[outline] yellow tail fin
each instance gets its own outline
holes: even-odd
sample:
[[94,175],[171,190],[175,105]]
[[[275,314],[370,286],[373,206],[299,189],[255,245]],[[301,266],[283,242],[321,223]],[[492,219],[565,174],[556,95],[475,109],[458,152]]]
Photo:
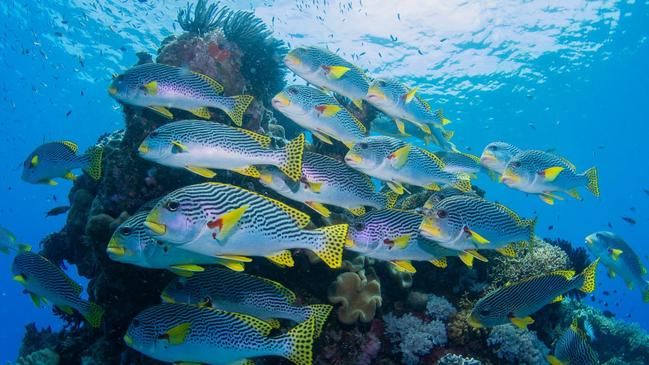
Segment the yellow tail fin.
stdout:
[[94,303],[89,303],[89,308],[87,313],[83,313],[85,318],[92,327],[96,328],[100,326],[104,313],[104,309],[100,306]]
[[464,178],[460,180],[459,180],[453,184],[453,187],[463,192],[470,192],[472,189],[471,182],[469,178],[465,179]]
[[564,363],[554,356],[552,355],[546,355],[546,360],[552,365],[564,365]]
[[309,317],[315,319],[314,338],[318,338],[321,334],[322,329],[328,318],[333,307],[333,306],[325,304],[315,304],[307,306],[309,313]]
[[254,98],[249,95],[237,95],[238,96],[229,97],[234,100],[232,107],[228,109],[223,109],[225,113],[229,116],[236,125],[240,127],[243,123],[243,115]]
[[580,275],[583,281],[583,285],[578,289],[586,293],[590,293],[594,291],[596,285],[595,281],[596,275],[596,269],[599,263],[600,259],[599,258],[588,266]]
[[311,365],[313,360],[313,344],[316,322],[316,318],[312,316],[307,320],[299,324],[284,335],[281,336],[277,339],[285,343],[284,351],[281,355],[296,365]]
[[319,242],[313,250],[318,256],[321,259],[331,268],[337,268],[341,267],[342,261],[343,248],[344,248],[346,241],[348,229],[348,224],[340,224],[338,225],[329,226],[317,229],[316,232],[321,233],[321,238]]
[[587,188],[594,196],[599,197],[600,195],[599,185],[598,178],[598,173],[596,168],[592,167],[584,172],[584,174],[588,179]]
[[94,179],[98,181],[101,177],[102,169],[102,165],[103,147],[97,146],[96,147],[92,147],[87,151],[85,155],[88,160],[88,165],[83,170]]
[[288,143],[282,151],[282,157],[277,167],[290,178],[295,181],[299,180],[302,175],[302,161],[305,142],[305,138],[304,134],[300,134],[299,136]]
[[391,191],[388,191],[385,195],[386,200],[385,207],[389,209],[394,207],[396,204],[399,197],[399,194],[397,194]]

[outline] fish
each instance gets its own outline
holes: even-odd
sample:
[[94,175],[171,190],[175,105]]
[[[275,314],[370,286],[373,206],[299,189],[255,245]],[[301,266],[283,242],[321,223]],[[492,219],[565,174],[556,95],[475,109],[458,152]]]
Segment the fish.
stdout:
[[442,116],[440,112],[433,111],[427,102],[416,94],[417,88],[409,89],[407,86],[395,79],[374,79],[369,88],[366,99],[369,103],[394,119],[398,129],[403,134],[405,134],[404,120],[413,124],[430,136],[432,142],[445,150],[454,151],[458,150],[450,140],[454,133],[443,130],[443,126],[451,122]]
[[248,256],[263,256],[282,266],[292,267],[294,262],[289,249],[301,248],[311,250],[331,268],[341,267],[343,248],[346,240],[348,225],[344,224],[329,226],[313,230],[304,229],[310,221],[310,216],[281,202],[233,185],[218,183],[203,183],[188,186],[175,190],[162,198],[151,211],[145,221],[148,233],[158,240],[172,244],[193,252],[220,258],[245,262],[252,261]]
[[0,252],[7,254],[11,252],[15,252],[30,251],[32,247],[30,245],[18,242],[14,234],[5,228],[0,227]]
[[350,224],[348,238],[347,249],[359,253],[364,256],[390,262],[399,271],[404,272],[415,273],[416,270],[410,261],[427,261],[438,267],[443,268],[447,266],[447,256],[458,256],[458,252],[440,246],[436,243],[425,238],[419,233],[419,228],[424,217],[423,215],[407,211],[392,209],[380,209],[369,212],[362,216],[355,218]]
[[77,155],[78,147],[74,142],[68,141],[60,141],[46,143],[38,147],[32,152],[28,156],[23,163],[22,180],[30,183],[43,184],[54,186],[58,184],[53,178],[62,178],[74,181],[78,177],[71,171],[80,168],[96,181],[101,178],[103,147],[98,146],[92,147],[86,151],[83,155]]
[[478,196],[455,195],[441,201],[432,207],[421,224],[420,231],[423,236],[437,242],[440,246],[464,252],[459,257],[464,261],[472,262],[473,257],[484,260],[472,250],[496,250],[505,256],[515,256],[514,246],[523,242],[532,243],[533,241],[536,219],[523,219],[518,214],[501,204],[489,201]]
[[490,170],[481,165],[480,158],[471,154],[461,152],[441,151],[433,152],[444,164],[444,171],[452,173],[462,173],[467,174],[473,178],[477,178],[478,172],[483,172],[490,176],[492,180],[496,180],[495,174]]
[[632,218],[628,217],[621,217],[621,219],[628,223],[632,225],[635,225],[636,224],[636,220]]
[[370,80],[363,70],[334,53],[326,49],[312,46],[304,46],[295,48],[289,51],[284,60],[285,65],[296,74],[310,83],[319,87],[325,90],[330,90],[348,98],[353,102],[356,107],[361,108],[369,87]]
[[298,181],[293,181],[284,176],[278,169],[271,167],[262,169],[260,179],[261,184],[273,190],[279,194],[294,201],[302,202],[323,216],[329,217],[332,212],[324,205],[331,205],[347,209],[354,215],[363,215],[367,207],[380,208],[393,207],[398,196],[391,192],[385,194],[375,191],[375,187],[369,177],[351,168],[342,162],[330,157],[305,151],[302,163],[302,178]]
[[237,126],[241,126],[243,122],[243,115],[254,98],[249,95],[225,96],[220,95],[223,91],[223,86],[208,76],[182,68],[158,63],[147,63],[135,66],[121,74],[114,77],[108,91],[111,96],[122,103],[151,109],[171,120],[175,115],[167,108],[173,108],[187,111],[202,119],[209,119],[213,116],[207,108],[219,109],[226,113]]
[[339,103],[336,99],[320,90],[309,86],[291,85],[274,96],[272,100],[273,107],[300,126],[310,131],[315,137],[328,144],[332,144],[332,138],[341,142],[349,147],[358,140],[364,138],[367,134],[367,129],[359,120]]
[[596,197],[600,197],[597,168],[593,167],[581,174],[577,173],[574,165],[564,158],[538,150],[528,150],[515,155],[508,163],[505,170],[501,176],[501,181],[509,187],[517,189],[527,193],[537,194],[541,200],[549,205],[553,205],[555,200],[563,198],[555,194],[555,192],[563,192],[576,199],[582,200],[576,188],[584,186]]
[[649,302],[649,283],[645,278],[648,273],[648,269],[643,263],[640,257],[630,245],[621,237],[613,232],[603,231],[599,231],[588,235],[585,239],[585,243],[587,248],[594,256],[598,257],[607,268],[609,277],[614,278],[618,276],[623,280],[629,289],[633,289],[635,285],[640,289],[642,296],[644,302]]
[[492,327],[497,325],[506,324],[510,322],[519,328],[524,329],[535,321],[529,316],[548,304],[561,301],[564,294],[571,290],[576,289],[586,293],[594,292],[596,271],[599,259],[592,263],[580,274],[576,275],[574,271],[570,270],[557,271],[528,278],[516,283],[511,283],[488,294],[477,302],[473,308],[468,319],[468,323],[475,328]]
[[63,214],[69,211],[71,207],[69,206],[58,206],[51,209],[47,212],[46,213],[45,217],[53,216],[57,216],[58,215]]
[[591,338],[579,324],[579,319],[575,318],[569,327],[559,338],[555,344],[554,348],[553,355],[547,355],[546,358],[551,365],[600,365],[598,356],[591,346]]
[[523,151],[522,150],[511,144],[499,141],[490,143],[485,147],[480,157],[480,163],[485,167],[499,174],[504,172],[508,162],[516,155]]
[[[403,123],[395,123],[394,119],[384,114],[380,113],[377,117],[370,122],[370,132],[374,134],[389,136],[391,137],[405,139],[412,138],[422,142],[427,146],[432,143],[432,139],[431,135],[426,133],[412,124],[410,123],[405,124]],[[404,128],[401,131],[400,128]]]
[[478,197],[478,194],[473,190],[466,192],[460,190],[453,187],[444,187],[439,190],[432,192],[424,204],[421,210],[426,215],[435,205],[443,200],[452,196],[461,195],[466,195],[471,196]]
[[148,235],[144,223],[149,212],[147,209],[137,212],[120,224],[113,234],[106,248],[107,255],[114,261],[151,269],[166,269],[182,277],[189,277],[196,273],[204,271],[203,265],[219,264],[227,267],[232,270],[239,271],[244,271],[244,264],[239,261],[216,258],[183,250],[175,246],[158,241]]
[[444,171],[444,163],[431,152],[398,139],[386,136],[371,136],[358,141],[348,152],[345,157],[345,162],[351,167],[375,178],[385,181],[396,194],[403,194],[405,190],[403,183],[422,187],[431,190],[440,190],[440,184],[451,185],[463,191],[472,190],[468,175],[451,173]]
[[243,175],[258,178],[259,172],[255,165],[272,165],[278,167],[293,180],[298,180],[301,175],[301,168],[305,139],[302,133],[282,149],[270,149],[271,138],[245,129],[208,121],[194,120],[184,120],[165,124],[149,134],[138,148],[139,155],[143,158],[167,166],[184,168],[194,173],[207,178],[212,178],[217,174],[212,169],[223,169],[237,172]]
[[65,274],[61,269],[39,254],[28,251],[24,251],[17,254],[13,261],[12,266],[13,279],[23,285],[25,292],[29,293],[34,304],[38,307],[42,304],[51,303],[66,314],[73,314],[73,309],[80,313],[92,327],[99,327],[105,310],[95,303],[85,301],[80,298],[82,287]]
[[241,313],[255,317],[270,323],[276,327],[280,326],[274,319],[285,319],[299,323],[306,321],[311,317],[315,318],[315,332],[318,337],[332,309],[332,305],[318,304],[302,306],[296,303],[297,297],[292,291],[275,281],[261,277],[233,271],[216,267],[209,267],[203,272],[197,273],[190,278],[177,277],[166,286],[161,295],[163,301],[169,303],[184,303],[212,307],[224,311]]
[[124,337],[124,341],[128,346],[145,355],[160,361],[178,364],[182,363],[211,364],[217,365],[242,364],[245,359],[264,356],[282,356],[297,365],[307,365],[312,363],[312,352],[315,318],[310,318],[283,334],[273,337],[268,336],[273,328],[272,325],[260,319],[244,314],[224,311],[216,309],[185,304],[163,303],[143,310],[132,320]]

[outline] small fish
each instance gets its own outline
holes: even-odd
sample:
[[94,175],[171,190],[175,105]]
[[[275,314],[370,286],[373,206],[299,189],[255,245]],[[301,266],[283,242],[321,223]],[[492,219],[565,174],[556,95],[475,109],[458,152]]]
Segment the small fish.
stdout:
[[508,186],[527,193],[538,194],[539,198],[546,203],[552,205],[556,199],[564,199],[553,193],[563,192],[576,199],[582,200],[576,188],[584,186],[595,196],[599,197],[600,193],[599,188],[597,169],[593,167],[581,174],[577,173],[574,165],[564,158],[538,150],[531,150],[522,152],[514,156],[508,163],[506,168],[501,177],[501,181]]
[[381,209],[372,211],[362,216],[358,217],[350,224],[347,249],[359,253],[364,256],[390,262],[398,271],[414,273],[416,270],[410,261],[428,261],[438,267],[443,268],[447,266],[446,256],[458,256],[458,251],[446,249],[420,235],[419,228],[424,216],[416,213],[392,209]]
[[367,134],[366,127],[354,116],[341,105],[336,99],[320,90],[307,86],[293,85],[288,87],[273,97],[272,101],[273,107],[302,127],[311,131],[314,136],[328,144],[332,144],[331,138],[335,139],[350,147],[358,140],[364,138]]
[[30,251],[32,247],[28,244],[18,243],[15,235],[6,229],[0,226],[0,252],[7,254],[11,252],[17,252]]
[[264,356],[282,356],[297,365],[307,365],[312,363],[312,351],[315,321],[313,317],[302,323],[285,333],[275,337],[268,337],[273,327],[269,323],[248,315],[192,305],[164,303],[145,309],[133,319],[123,339],[127,345],[145,355],[164,362],[174,363],[217,364],[242,364],[245,359]]
[[445,199],[435,205],[426,216],[421,225],[420,230],[423,236],[436,242],[443,247],[465,252],[459,256],[465,262],[472,262],[474,257],[484,261],[485,259],[475,254],[473,250],[481,249],[496,250],[507,256],[515,256],[515,251],[511,245],[523,242],[533,243],[535,220],[523,219],[510,209],[501,204],[488,201],[478,196],[456,195]]
[[624,239],[614,233],[605,231],[598,231],[586,237],[585,242],[588,249],[592,254],[601,259],[603,264],[607,267],[609,277],[614,278],[619,275],[624,281],[630,290],[635,286],[639,287],[642,294],[643,302],[649,302],[649,283],[644,278],[648,272],[640,257]]
[[66,212],[70,210],[71,207],[69,206],[59,206],[51,209],[47,212],[46,213],[45,217],[55,216],[66,213]]
[[101,167],[103,147],[91,147],[87,152],[82,155],[77,155],[78,147],[75,143],[68,141],[46,143],[38,147],[28,156],[23,165],[22,179],[27,182],[32,183],[48,184],[53,186],[58,184],[53,178],[62,178],[75,181],[76,177],[71,170],[81,168],[95,180],[99,180],[101,176]]
[[590,344],[592,339],[587,333],[579,324],[579,319],[575,318],[568,329],[562,334],[555,344],[554,351],[554,355],[547,355],[546,358],[551,365],[599,365],[600,363],[597,354],[592,348]]
[[505,142],[492,142],[485,147],[480,158],[481,164],[487,168],[499,174],[504,172],[509,160],[522,151],[517,147]]
[[369,177],[351,168],[344,163],[330,157],[305,151],[302,163],[302,178],[298,181],[291,181],[275,168],[265,168],[261,171],[260,182],[265,186],[288,198],[305,204],[323,216],[329,217],[331,213],[324,204],[332,205],[347,209],[354,215],[360,215],[364,214],[366,206],[377,208],[389,208],[394,205],[398,196],[390,191],[386,194],[375,191],[375,187]]
[[251,95],[240,95],[228,97],[220,96],[223,91],[223,86],[208,76],[181,68],[157,63],[148,63],[133,67],[122,74],[114,77],[113,81],[108,90],[109,94],[117,100],[124,103],[141,107],[147,107],[170,119],[173,118],[173,114],[166,108],[174,108],[184,110],[204,119],[211,119],[211,114],[207,107],[219,109],[225,112],[237,126],[241,126],[244,113],[253,99]]
[[471,191],[471,185],[468,174],[455,174],[444,171],[444,163],[436,156],[430,152],[392,137],[384,136],[372,136],[363,139],[356,143],[348,152],[345,157],[345,162],[351,167],[368,175],[387,182],[389,187],[398,194],[403,194],[405,189],[402,184],[409,184],[432,190],[440,190],[439,184],[446,184],[451,185],[463,191]]
[[511,322],[519,328],[524,328],[535,321],[529,316],[548,304],[561,301],[564,294],[573,289],[578,289],[586,293],[594,292],[596,268],[600,260],[596,260],[577,276],[574,271],[566,270],[558,271],[529,278],[516,283],[509,284],[488,294],[476,303],[468,319],[468,323],[475,328],[491,327]]
[[636,224],[636,220],[632,218],[628,217],[621,217],[621,219],[628,223],[632,225],[635,225]]
[[212,179],[216,174],[212,169],[224,169],[234,171],[244,175],[258,178],[260,174],[255,165],[272,165],[278,167],[292,179],[297,180],[301,175],[301,167],[304,144],[304,134],[300,135],[281,149],[270,149],[271,138],[248,130],[210,121],[192,120],[184,120],[165,124],[154,131],[142,142],[138,149],[140,156],[147,160],[156,162],[166,166],[184,168],[199,175]]
[[252,261],[248,256],[263,256],[280,265],[292,267],[294,263],[289,249],[303,248],[313,251],[331,268],[341,267],[343,248],[346,240],[348,225],[344,224],[329,226],[313,230],[303,229],[311,221],[308,215],[283,203],[235,186],[221,183],[204,183],[184,187],[172,192],[160,200],[146,218],[145,224],[150,235],[156,239],[178,246],[185,250],[214,257],[244,262]]
[[316,319],[316,338],[320,333],[322,328],[327,319],[332,308],[330,305],[318,304],[301,306],[296,303],[297,297],[293,292],[277,282],[264,278],[243,273],[215,267],[210,267],[203,272],[197,273],[190,278],[178,277],[168,284],[161,295],[163,301],[170,303],[184,303],[205,306],[210,306],[224,311],[242,313],[272,323],[274,319],[286,319],[299,323],[303,322],[312,317]]
[[362,108],[362,102],[366,95],[369,85],[369,80],[364,71],[331,51],[322,48],[314,47],[299,47],[291,50],[285,57],[284,62],[289,69],[310,83],[324,89],[331,90],[348,98],[359,108]]
[[68,117],[72,114],[72,110],[70,110],[66,112],[66,117]]
[[34,303],[38,307],[42,304],[51,303],[66,314],[73,314],[73,309],[81,313],[92,327],[99,327],[104,312],[103,308],[93,303],[85,301],[80,298],[82,287],[65,274],[62,270],[41,255],[27,251],[19,253],[15,258],[12,265],[13,279],[22,284]]

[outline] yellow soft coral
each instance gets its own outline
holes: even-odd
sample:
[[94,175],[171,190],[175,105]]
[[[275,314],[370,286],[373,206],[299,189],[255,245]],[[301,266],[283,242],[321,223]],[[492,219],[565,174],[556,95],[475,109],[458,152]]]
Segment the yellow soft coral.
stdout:
[[360,320],[362,322],[370,322],[374,317],[376,312],[376,308],[381,306],[382,302],[380,283],[377,278],[368,279],[365,274],[363,269],[357,273],[353,272],[348,272],[340,274],[334,282],[330,285],[328,298],[331,303],[335,304],[340,303],[338,310],[338,318],[342,323],[349,324],[353,324]]

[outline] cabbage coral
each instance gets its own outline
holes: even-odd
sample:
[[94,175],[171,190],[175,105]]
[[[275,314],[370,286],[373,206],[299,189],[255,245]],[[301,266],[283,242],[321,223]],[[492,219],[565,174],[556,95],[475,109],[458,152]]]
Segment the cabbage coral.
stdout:
[[335,304],[340,303],[338,310],[338,318],[342,323],[349,324],[353,324],[358,321],[365,322],[370,322],[374,317],[376,312],[376,308],[381,306],[382,303],[380,283],[377,278],[368,279],[362,269],[359,273],[351,272],[341,273],[334,282],[329,286],[329,301]]

